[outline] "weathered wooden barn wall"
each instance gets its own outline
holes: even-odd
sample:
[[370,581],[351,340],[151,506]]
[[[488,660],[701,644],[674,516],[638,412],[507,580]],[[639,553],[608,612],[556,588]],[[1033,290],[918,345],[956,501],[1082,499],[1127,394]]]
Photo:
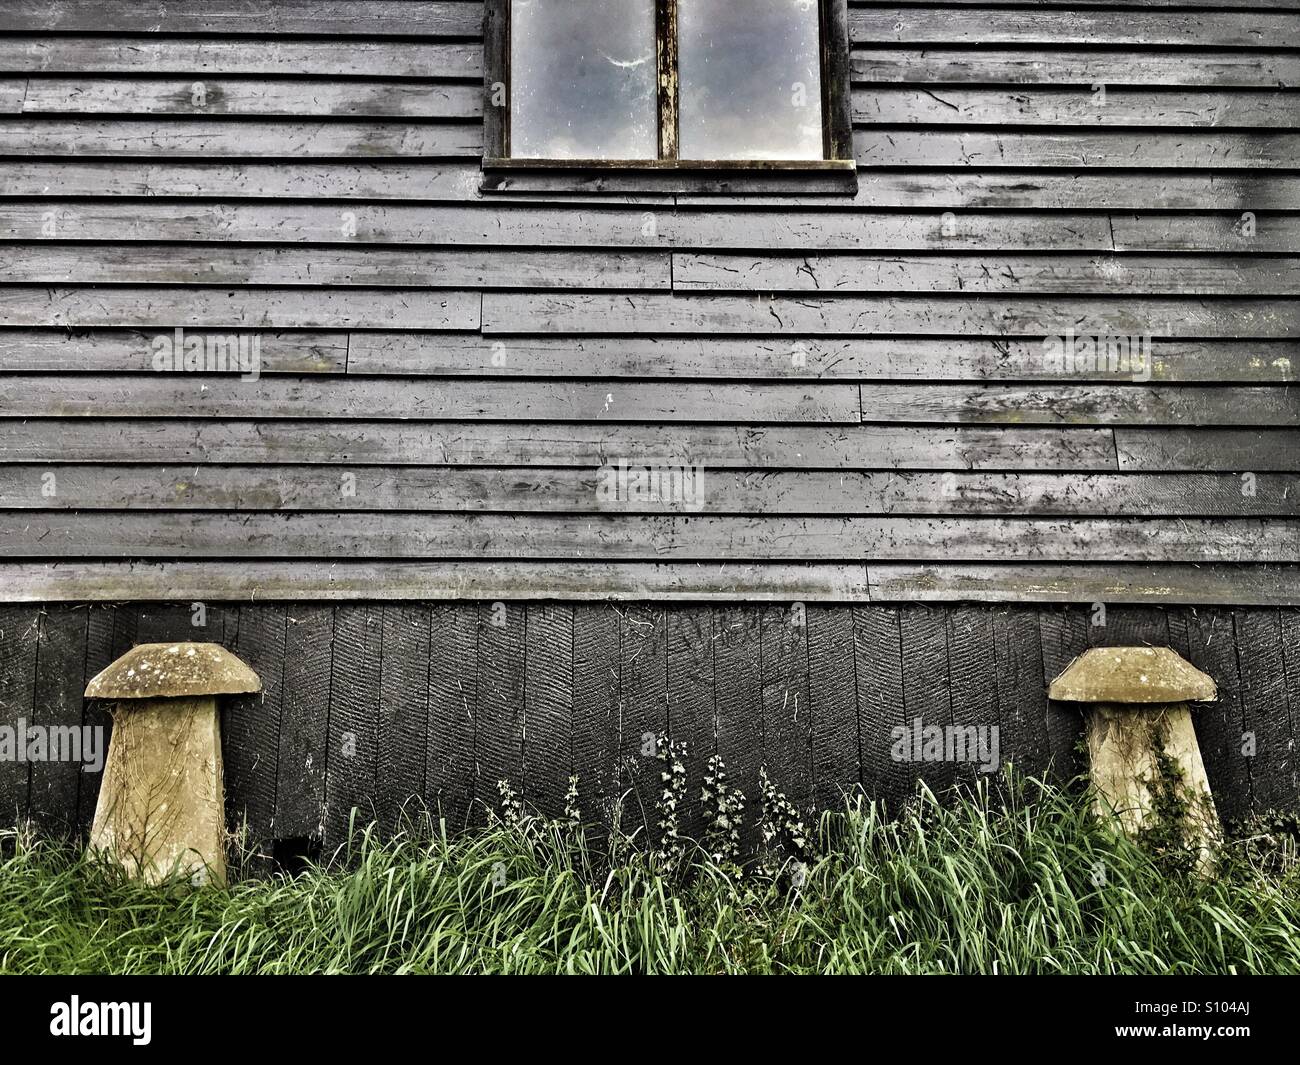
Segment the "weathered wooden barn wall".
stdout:
[[[376,737],[372,758],[334,784],[354,798],[371,779],[382,802],[458,779],[457,802],[518,761],[544,802],[571,762],[613,788],[612,706],[630,724],[719,705],[717,743],[752,781],[758,749],[799,769],[789,786],[806,791],[842,778],[887,787],[873,729],[904,700],[978,718],[1024,704],[1041,731],[1042,669],[1017,628],[1044,633],[1043,668],[1093,635],[1080,604],[1147,604],[1131,637],[1189,647],[1231,693],[1211,721],[1270,737],[1256,761],[1213,769],[1235,809],[1297,801],[1288,669],[1300,591],[1300,96],[1300,13],[1279,1],[851,5],[857,195],[745,194],[733,185],[676,194],[593,173],[583,193],[559,194],[526,175],[482,191],[482,6],[468,1],[10,0],[0,5],[0,597],[6,608],[0,716],[81,714],[77,684],[155,626],[156,607],[86,603],[208,602],[213,634],[272,675],[266,702],[233,710],[227,735],[233,793],[260,826],[303,832],[342,809],[315,754],[348,721]],[[700,512],[600,506],[596,468],[619,461],[703,464],[708,486]],[[155,372],[156,345],[179,327],[192,336],[257,340],[260,374]],[[1048,364],[1042,340],[1064,334],[1152,336],[1150,376]],[[33,771],[30,806],[40,815],[69,816],[71,775]],[[806,681],[811,716],[793,714],[762,653],[768,648]],[[756,633],[796,601],[809,607],[802,651]],[[473,600],[528,603],[525,627],[485,628]],[[539,760],[547,727],[570,737],[572,755]],[[476,699],[475,778],[458,699]],[[1033,766],[1064,739],[1050,733],[1018,747]],[[717,689],[680,660],[708,646]],[[4,806],[28,802],[20,780],[5,778]],[[517,710],[540,708],[522,742]],[[626,650],[646,630],[652,659]],[[77,777],[81,819],[94,789]],[[625,619],[601,599],[634,601]]]
[[[1300,704],[1300,610],[1112,608],[1103,627],[1084,608],[1012,606],[808,606],[802,614],[781,606],[510,603],[501,614],[489,603],[296,603],[211,605],[199,630],[187,605],[0,606],[0,706],[34,724],[108,724],[102,705],[81,700],[85,680],[135,643],[203,638],[220,642],[250,663],[263,678],[264,695],[229,699],[223,713],[228,811],[232,829],[247,821],[254,843],[307,839],[330,850],[345,841],[352,808],[390,828],[413,799],[461,825],[499,803],[498,780],[506,779],[548,815],[560,816],[570,775],[577,775],[584,818],[608,824],[612,799],[625,793],[624,826],[642,825],[659,787],[660,764],[642,753],[646,734],[668,735],[684,747],[689,787],[684,828],[699,830],[704,764],[716,752],[747,796],[754,829],[760,766],[802,811],[828,804],[856,785],[895,808],[921,778],[936,791],[977,777],[975,763],[896,761],[891,730],[921,717],[928,724],[998,726],[1000,760],[1030,774],[1066,777],[1077,771],[1080,708],[1046,700],[1046,683],[1088,646],[1147,643],[1172,646],[1216,679],[1221,698],[1193,715],[1220,814],[1231,821],[1254,811],[1293,807],[1300,785],[1292,705]],[[0,823],[25,818],[50,831],[84,830],[93,812],[99,778],[76,765],[0,762]]]

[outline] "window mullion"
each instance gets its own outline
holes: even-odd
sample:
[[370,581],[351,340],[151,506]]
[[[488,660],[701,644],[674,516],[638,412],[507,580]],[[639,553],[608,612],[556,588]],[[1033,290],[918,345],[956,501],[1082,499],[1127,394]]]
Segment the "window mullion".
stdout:
[[658,70],[659,159],[664,160],[676,160],[678,156],[678,71],[677,0],[656,0],[656,27]]

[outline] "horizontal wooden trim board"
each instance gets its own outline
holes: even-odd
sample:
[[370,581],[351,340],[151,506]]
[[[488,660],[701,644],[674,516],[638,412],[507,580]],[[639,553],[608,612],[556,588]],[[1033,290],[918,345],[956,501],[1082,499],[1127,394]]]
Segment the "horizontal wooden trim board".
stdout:
[[824,514],[866,516],[899,515],[1185,517],[1300,517],[1300,475],[1261,474],[1245,490],[1237,474],[1138,474],[806,471],[698,469],[694,474],[700,498],[610,501],[600,493],[619,467],[588,468],[305,466],[126,466],[45,464],[0,467],[0,508],[28,510],[159,510],[582,513]]
[[199,119],[188,121],[145,119],[100,119],[75,121],[27,117],[0,119],[0,155],[95,156],[282,158],[288,160],[316,157],[478,157],[483,153],[480,123],[441,123]]
[[[1171,337],[1289,339],[1300,336],[1300,302],[1282,298],[1267,301],[1139,298],[1117,300],[1095,297],[1076,297],[1065,300],[899,296],[880,298],[823,295],[777,298],[711,295],[643,294],[564,294],[484,292],[481,327],[485,334],[651,332],[662,334],[745,333],[800,335],[895,333],[973,335],[1062,336],[1071,327],[1077,335],[1135,336],[1149,334]],[[6,307],[6,290],[0,289],[0,315]],[[10,324],[61,324],[15,321]]]
[[[1216,252],[1236,256],[1265,253],[1300,253],[1300,214],[1255,213],[1251,227],[1244,227],[1242,211],[1215,213],[978,212],[957,216],[936,211],[904,214],[863,209],[785,210],[732,205],[729,210],[680,206],[657,210],[648,205],[591,208],[582,200],[570,206],[536,205],[414,206],[154,202],[0,201],[0,239],[16,241],[189,242],[359,245],[406,244],[544,249],[552,251],[568,248],[688,249],[713,252],[748,248],[765,252],[871,251],[1053,252]],[[336,257],[357,254],[331,250],[326,265]]]
[[1285,51],[1204,51],[1062,50],[1054,46],[1049,50],[1000,49],[988,47],[976,49],[859,48],[852,51],[849,65],[855,83],[963,84],[1070,85],[1085,88],[1090,100],[1092,85],[1105,85],[1109,96],[1111,87],[1195,86],[1221,88],[1285,88],[1300,85],[1300,55]]
[[850,37],[855,44],[949,44],[990,45],[1007,44],[1225,47],[1266,48],[1300,40],[1300,14],[1259,11],[1207,11],[1029,10],[994,7],[947,10],[929,6],[874,8],[851,7],[849,15]]
[[186,291],[182,302],[174,289],[129,287],[95,288],[47,288],[0,285],[0,326],[118,326],[234,329],[351,328],[472,329],[479,328],[482,293],[474,290],[409,291],[381,289],[238,289],[198,288]]
[[[323,255],[318,249],[185,245],[9,246],[0,258],[0,284],[43,282],[57,284],[234,285],[312,286],[313,291],[338,286],[461,288],[481,286],[500,288],[602,288],[669,289],[672,283],[669,254],[651,251],[564,251],[447,249],[426,251],[379,248],[336,248]],[[1275,278],[1288,269],[1288,260],[1267,260],[1277,264],[1271,276]],[[1282,283],[1275,279],[1270,284],[1281,291]],[[1224,264],[1223,273],[1230,274],[1233,266]],[[1203,273],[1214,274],[1208,264]]]
[[1254,472],[1300,470],[1300,433],[1293,430],[1260,430],[1170,427],[1155,430],[1139,428],[1116,429],[1115,438],[1119,469],[1134,471],[1169,470],[1233,470]]
[[[1082,428],[848,425],[732,427],[672,424],[335,422],[325,432],[313,421],[199,419],[133,420],[0,418],[0,461],[45,464],[56,454],[62,462],[255,463],[431,465],[599,466],[641,456],[670,464],[702,464],[709,468],[1013,470],[1116,470],[1114,439],[1110,430]],[[1292,433],[1292,453],[1300,453],[1300,433]]]
[[1003,561],[1010,552],[1024,561],[1122,562],[1300,562],[1300,522],[1286,519],[1184,519],[893,517],[720,517],[705,515],[547,515],[292,512],[281,513],[0,511],[0,549],[8,558],[296,558],[337,559],[422,558],[571,559],[643,561],[868,561]]
[[[1157,171],[1059,173],[1023,168],[980,170],[961,166],[944,170],[872,169],[860,171],[856,196],[746,196],[740,205],[734,195],[695,195],[680,198],[684,207],[729,207],[737,221],[747,209],[783,210],[793,224],[804,209],[832,207],[839,211],[885,208],[949,209],[1132,210],[1231,211],[1300,210],[1300,176],[1244,170],[1225,170],[1197,173]],[[294,201],[341,200],[472,202],[501,204],[502,196],[482,192],[480,166],[471,162],[230,162],[0,159],[0,196],[118,197],[273,200],[288,218],[310,217],[299,212],[310,209],[333,210],[310,201],[304,208]],[[617,193],[612,175],[577,198],[544,191],[531,195],[513,191],[508,204],[567,203],[581,211],[600,204],[672,207],[673,197]],[[80,203],[90,225],[103,212],[121,211],[120,206]],[[156,204],[151,218],[167,218],[163,204]],[[8,203],[2,205],[16,211],[27,205]],[[177,207],[178,218],[194,208]],[[198,213],[225,208],[205,205]]]
[[800,600],[866,602],[866,576],[862,565],[621,563],[601,562],[517,562],[507,569],[498,562],[242,562],[236,563],[78,563],[7,565],[0,581],[0,602],[163,600],[431,600],[507,600],[547,598],[570,601],[655,599],[659,601],[726,600],[789,602]]
[[[943,382],[1039,381],[1120,383],[1148,375],[1151,383],[1278,384],[1295,382],[1300,371],[1300,340],[1151,340],[1149,358],[1140,346],[1140,362],[1111,366],[1107,359],[1067,361],[1049,357],[1044,338],[807,338],[796,341],[761,337],[553,336],[485,337],[477,333],[363,331],[347,332],[267,332],[259,334],[260,373],[511,377],[828,380]],[[0,372],[100,373],[152,371],[160,333],[123,329],[70,330],[10,328],[0,335]],[[202,338],[220,352],[239,342],[239,332],[207,331]],[[240,376],[240,364],[204,363],[206,371]]]
[[164,372],[129,376],[75,376],[53,382],[45,376],[10,375],[0,379],[0,417],[188,417],[192,416],[327,419],[375,418],[398,419],[493,419],[592,422],[600,420],[765,423],[854,423],[860,420],[860,395],[856,384],[818,382],[757,384],[602,381],[590,382],[533,382],[523,388],[508,380],[347,379],[273,377],[254,381],[228,375],[215,377],[181,372]]
[[1065,564],[1032,566],[1010,565],[963,566],[892,564],[869,565],[870,600],[882,602],[933,602],[956,601],[1035,602],[1217,606],[1300,606],[1300,566],[1204,566],[1120,564],[1089,566]]
[[[294,117],[356,117],[432,119],[473,119],[482,117],[483,88],[481,84],[436,82],[404,83],[347,80],[307,81],[300,79],[211,79],[197,82],[192,75],[185,78],[138,80],[30,77],[25,81],[18,110],[25,114],[94,115],[170,115],[192,117],[225,116]],[[1247,98],[1238,102],[1243,111],[1267,110],[1266,99],[1252,106]],[[1213,108],[1220,105],[1206,99],[1191,106]],[[1264,120],[1236,122],[1243,125],[1276,125]],[[1220,124],[1233,125],[1227,106]]]
[[415,42],[400,40],[319,39],[315,40],[219,39],[194,39],[141,36],[30,36],[0,36],[0,72],[58,75],[133,74],[141,76],[178,75],[193,81],[203,75],[311,76],[337,78],[429,78],[481,78],[483,73],[483,45],[478,42]]
[[[1176,128],[1218,127],[1300,129],[1300,95],[1294,91],[1270,92],[1244,90],[1225,92],[1107,88],[1104,96],[1085,85],[1073,90],[1056,88],[977,89],[938,85],[915,88],[860,87],[853,92],[853,122],[862,125],[942,125],[1064,126]],[[34,110],[25,103],[23,111]]]
[[854,156],[861,167],[1108,167],[1149,169],[1172,168],[1226,169],[1293,168],[1300,155],[1300,134],[1271,132],[1232,133],[1113,130],[1082,132],[958,132],[948,129],[912,130],[896,127],[887,130],[875,127],[854,130]]
[[55,0],[8,0],[0,12],[0,33],[105,33],[287,34],[355,36],[475,37],[481,35],[483,4],[464,0],[337,0],[216,0]]

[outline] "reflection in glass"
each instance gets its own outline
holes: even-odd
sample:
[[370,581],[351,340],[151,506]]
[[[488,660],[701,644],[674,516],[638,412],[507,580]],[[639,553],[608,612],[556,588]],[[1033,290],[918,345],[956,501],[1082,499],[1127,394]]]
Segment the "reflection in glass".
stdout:
[[654,0],[512,0],[510,30],[510,154],[517,158],[596,159],[655,159],[658,153],[657,78]]
[[819,160],[823,158],[819,38],[819,6],[816,0],[678,0],[679,38],[680,158],[696,160]]

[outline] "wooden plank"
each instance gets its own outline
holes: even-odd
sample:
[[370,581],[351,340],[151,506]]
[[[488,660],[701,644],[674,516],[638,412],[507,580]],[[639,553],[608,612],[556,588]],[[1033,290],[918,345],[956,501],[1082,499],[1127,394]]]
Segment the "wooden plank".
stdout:
[[1091,566],[1065,563],[1046,565],[918,565],[874,563],[869,567],[870,593],[872,601],[962,601],[1069,603],[1147,603],[1173,605],[1300,605],[1300,572],[1289,566],[1250,565],[1242,566],[1201,566],[1119,563]]
[[849,610],[806,605],[807,642],[813,789],[813,805],[819,810],[838,807],[861,782],[859,723],[857,709],[857,683],[854,655],[853,612]]
[[[746,208],[762,209],[830,207],[839,210],[903,207],[930,209],[1180,210],[1187,211],[1295,210],[1300,207],[1300,176],[1262,171],[1224,170],[1212,172],[1135,171],[1113,173],[1044,171],[1035,169],[973,169],[964,166],[923,172],[901,166],[860,171],[856,195],[799,193],[745,196]],[[0,188],[8,195],[113,197],[247,198],[292,201],[335,199],[352,201],[501,202],[502,196],[480,190],[480,164],[461,161],[407,163],[351,161],[236,162],[44,159],[0,159]],[[582,193],[579,210],[597,205],[673,206],[671,196],[647,195],[644,189],[620,193],[604,184]],[[540,190],[535,194],[514,190],[507,204],[575,202],[573,197]],[[688,198],[692,209],[736,206],[736,195],[698,194]],[[79,204],[92,219],[99,205]],[[293,218],[294,212],[287,203],[276,207]],[[1201,218],[1210,232],[1213,220]]]
[[[1223,302],[1146,297],[1118,302],[1102,297],[1074,297],[1067,301],[1026,298],[977,298],[897,296],[876,298],[824,295],[775,298],[701,294],[568,294],[484,292],[481,324],[484,334],[651,332],[673,334],[724,333],[796,335],[911,333],[927,335],[1042,336],[1062,335],[1068,325],[1087,322],[1089,334],[1112,336],[1162,335],[1171,337],[1292,339],[1300,333],[1300,302],[1283,299]],[[0,312],[11,301],[0,288]]]
[[1289,709],[1282,630],[1278,611],[1271,609],[1240,609],[1234,612],[1243,713],[1243,745],[1252,741],[1255,753],[1250,762],[1251,810],[1257,812],[1280,809],[1294,804],[1296,793],[1296,749]]
[[667,627],[664,609],[652,606],[632,605],[618,608],[620,627],[620,707],[618,761],[619,790],[628,794],[624,828],[638,833],[638,838],[659,841],[660,835],[656,802],[664,787],[660,777],[664,766],[656,759],[657,747],[669,732],[667,678],[668,672]]
[[[427,805],[442,817],[451,831],[463,830],[469,820],[474,791],[474,749],[478,699],[477,619],[472,605],[439,602],[431,607],[430,647],[428,663],[428,715],[427,762],[425,780]],[[381,583],[374,583],[369,592],[371,599],[395,599]],[[412,598],[433,598],[424,594]]]
[[725,766],[729,785],[740,790],[745,799],[741,832],[741,847],[747,850],[755,846],[758,838],[757,825],[760,809],[759,770],[764,760],[763,737],[764,714],[761,663],[761,623],[758,613],[743,607],[718,607],[715,612],[714,643],[716,750]]
[[11,0],[0,15],[0,25],[6,32],[59,33],[111,32],[126,33],[211,34],[217,33],[261,35],[284,34],[355,36],[476,37],[481,31],[482,4],[439,0],[371,0],[362,6],[343,0],[281,0],[269,5],[262,0],[222,0],[218,3],[166,0],[138,3],[121,0],[62,0],[52,5],[41,0]]
[[1115,437],[1119,468],[1129,471],[1161,470],[1248,471],[1255,474],[1296,469],[1300,461],[1300,434],[1293,430],[1264,430],[1196,428],[1186,429],[1172,426],[1158,430],[1135,428],[1116,429]]
[[[1300,617],[1295,610],[1280,610],[1279,616],[1286,694],[1285,706],[1289,728],[1289,737],[1285,747],[1278,750],[1281,764],[1274,770],[1276,785],[1282,794],[1281,804],[1294,804],[1294,797],[1300,789],[1300,754],[1297,750],[1297,734],[1300,730],[1298,719],[1300,704],[1300,675],[1297,671],[1297,641],[1300,637]],[[1281,716],[1279,712],[1277,725],[1281,726]]]
[[[794,342],[762,338],[666,338],[658,336],[606,337],[539,336],[496,341],[474,334],[430,334],[365,331],[349,335],[347,370],[351,373],[508,376],[728,378],[788,378],[943,381],[1050,380],[1113,380],[1115,373],[1106,360],[1047,359],[1044,339],[915,338],[804,338]],[[1300,371],[1300,341],[1171,340],[1151,338],[1143,370],[1153,383],[1293,382]],[[27,337],[19,333],[11,350],[0,352],[0,366],[14,371],[50,368],[59,358],[49,352],[56,342],[42,339],[52,334],[36,333],[35,355],[26,354]],[[267,348],[292,364],[295,355],[268,341]],[[77,369],[95,369],[85,363],[98,358],[93,344]],[[70,341],[67,346],[79,354],[89,345]],[[122,369],[135,368],[126,356]]]
[[681,831],[690,839],[701,840],[705,825],[700,791],[709,760],[716,752],[714,649],[714,611],[707,606],[670,607],[666,610],[667,702],[669,735],[683,750],[687,776],[687,796],[680,817]]
[[[152,372],[158,334],[132,330],[12,330],[6,330],[0,352],[0,372]],[[365,335],[340,332],[272,332],[259,335],[258,351],[261,373],[343,373],[347,369],[349,337]],[[216,331],[204,333],[204,345],[211,336],[214,350],[229,351],[231,342],[238,346],[240,333]],[[238,362],[214,367],[214,372],[241,373]]]
[[423,811],[418,806],[424,795],[427,758],[428,708],[431,633],[431,615],[427,606],[386,603],[381,612],[378,713],[376,731],[377,772],[375,796],[379,810],[379,821],[384,831],[391,833],[417,822]]
[[947,657],[952,723],[960,732],[966,745],[963,759],[961,747],[954,742],[954,753],[958,759],[953,768],[956,782],[969,787],[979,781],[994,783],[1008,755],[1001,747],[1002,716],[1009,711],[1001,705],[997,674],[996,641],[993,614],[984,607],[960,606],[943,612],[946,623]]
[[[1223,92],[1107,88],[1104,98],[1090,89],[1091,84],[1105,84],[1100,78],[1076,89],[968,89],[945,85],[928,88],[859,88],[853,95],[853,121],[857,125],[1022,126],[1197,128],[1262,128],[1295,129],[1300,121],[1294,97],[1286,93],[1241,89]],[[25,113],[34,109],[25,103]]]
[[378,796],[381,637],[384,607],[376,604],[340,605],[335,610],[328,707],[328,747],[325,788],[324,850],[329,857],[348,844],[354,824],[357,833],[379,817]]
[[494,811],[500,812],[499,784],[504,781],[517,793],[523,793],[526,784],[523,772],[526,721],[524,699],[525,608],[522,604],[484,604],[476,608],[478,626],[477,649],[477,690],[474,750],[475,776],[474,797]]
[[1193,704],[1193,720],[1202,757],[1220,818],[1229,824],[1249,814],[1251,762],[1243,752],[1243,708],[1234,619],[1232,611],[1197,609],[1179,612],[1170,617],[1172,646],[1194,665],[1212,677],[1219,695],[1213,703]]
[[[598,498],[600,475],[588,470],[493,468],[365,468],[346,470],[323,466],[238,467],[66,466],[0,466],[0,507],[19,510],[215,510],[595,513],[818,514],[870,515],[877,514],[1058,515],[1232,517],[1300,517],[1300,476],[1263,474],[1256,477],[1253,494],[1243,494],[1243,482],[1234,474],[919,473],[831,471],[708,471],[700,502],[629,502],[612,507]],[[58,495],[44,494],[52,475]]]
[[648,383],[620,381],[534,383],[524,389],[507,381],[458,381],[295,378],[262,378],[253,389],[244,378],[166,372],[143,377],[92,376],[61,379],[53,390],[48,377],[11,375],[0,382],[0,416],[55,416],[174,417],[187,416],[336,418],[499,419],[505,416],[527,420],[620,420],[831,423],[851,424],[860,418],[857,386],[833,383],[765,384],[761,385]]
[[352,289],[333,290],[200,288],[186,291],[181,302],[175,291],[167,288],[127,287],[72,289],[0,286],[0,326],[109,326],[214,329],[353,328],[475,329],[479,327],[480,292],[445,289],[435,294],[419,291]]
[[31,74],[84,76],[96,74],[181,75],[193,80],[204,75],[316,76],[333,78],[398,77],[479,78],[483,71],[483,48],[476,42],[428,42],[400,40],[211,38],[186,38],[147,36],[86,36],[64,35],[27,37],[0,36],[0,70]]
[[296,159],[311,158],[445,158],[481,156],[482,150],[480,125],[470,122],[326,121],[201,119],[188,121],[165,119],[105,119],[61,121],[22,117],[0,119],[0,155],[17,156],[135,157]]
[[[1045,688],[1079,655],[1087,650],[1090,640],[1090,624],[1094,614],[1074,609],[1042,610],[1039,615],[1044,672],[1043,681]],[[1084,767],[1078,744],[1082,731],[1082,718],[1079,705],[1048,700],[1045,720],[1051,759],[1051,772],[1057,781],[1068,779],[1083,771]]]
[[1018,606],[1010,609],[995,609],[991,614],[993,646],[994,679],[999,713],[1001,757],[1004,764],[1011,763],[1020,775],[1040,777],[1049,770],[1051,750],[1047,727],[1047,689],[1044,683],[1042,636],[1037,610]]
[[[88,285],[312,286],[312,291],[339,286],[454,289],[470,287],[519,288],[546,287],[668,289],[672,286],[669,254],[658,252],[475,251],[455,249],[424,251],[363,248],[333,249],[324,257],[319,249],[131,244],[92,246],[9,245],[5,262],[0,264],[0,284],[43,282],[53,284]],[[1237,272],[1251,277],[1260,291],[1283,291],[1281,278],[1288,267],[1278,259],[1276,271],[1254,273],[1251,265],[1242,265]],[[1215,277],[1213,267],[1207,264],[1204,273]],[[1225,263],[1220,271],[1233,272]]]
[[[31,114],[149,116],[368,117],[391,119],[469,119],[481,117],[482,87],[472,83],[361,81],[352,80],[310,81],[299,79],[243,79],[215,78],[203,81],[151,78],[146,80],[96,79],[83,76],[72,78],[31,77],[18,107],[5,109]],[[5,99],[0,81],[0,106]]]
[[578,779],[578,803],[585,823],[593,825],[598,831],[611,825],[614,808],[619,792],[615,769],[618,753],[621,693],[620,686],[620,627],[618,615],[606,604],[580,604],[574,606],[573,679],[573,734],[574,772]]
[[1207,47],[1258,47],[1300,39],[1300,18],[1297,14],[1248,11],[1201,11],[1155,12],[1082,9],[1078,10],[962,9],[945,11],[942,17],[935,17],[934,7],[860,8],[850,10],[850,37],[855,44],[879,44],[883,42],[988,45],[1001,44],[1190,46]]
[[548,818],[561,818],[564,813],[564,799],[573,770],[574,660],[574,606],[566,603],[532,602],[525,606],[524,690],[525,724],[523,781],[527,788],[529,800]]
[[1139,646],[1167,647],[1171,645],[1172,636],[1169,615],[1165,610],[1154,606],[1139,606],[1125,605],[1108,607],[1104,614],[1104,625],[1093,624],[1089,626],[1090,645],[1094,647]]
[[334,607],[297,605],[287,612],[283,689],[278,750],[274,837],[278,840],[306,838],[318,841],[324,839],[325,781],[329,754],[326,711],[330,694]]
[[761,650],[762,748],[763,760],[771,782],[801,814],[810,819],[814,794],[813,755],[813,721],[810,705],[812,678],[806,606],[801,603],[770,605],[755,613],[759,619]]
[[[0,726],[17,732],[20,722],[33,723],[35,711],[39,637],[41,625],[39,612],[33,607],[0,606]],[[0,825],[13,828],[28,816],[31,763],[11,756],[0,761]]]
[[[1069,256],[1058,253],[1035,256],[871,256],[766,256],[682,253],[672,255],[672,288],[681,291],[817,292],[1072,293],[1084,294],[1252,296],[1300,294],[1300,258],[1148,256],[1135,255]],[[18,246],[12,267],[0,274],[4,280],[43,280],[72,283],[103,280],[96,268],[101,261],[106,276],[120,255],[84,257],[84,248],[48,258]],[[213,283],[242,283],[220,272],[221,256],[215,256]],[[523,287],[527,275],[502,263],[502,270]],[[413,283],[409,275],[395,274],[393,283]],[[449,268],[449,283],[457,283],[462,276]],[[562,271],[552,287],[561,287],[568,280]],[[287,281],[276,274],[267,283]],[[160,280],[146,274],[140,282]],[[376,262],[377,272],[389,264]]]
[[[1052,203],[1053,214],[982,210],[959,217],[930,212],[902,214],[846,203],[813,210],[810,204],[793,204],[787,209],[761,209],[733,199],[730,209],[645,210],[648,205],[591,207],[584,198],[570,205],[490,204],[456,205],[332,205],[285,203],[71,201],[0,201],[0,238],[16,241],[42,241],[42,249],[24,248],[22,254],[49,256],[31,262],[61,264],[72,249],[47,244],[48,239],[121,242],[261,242],[348,245],[349,251],[330,251],[330,261],[316,265],[339,272],[334,260],[367,264],[442,262],[455,253],[468,262],[481,262],[481,255],[460,246],[557,250],[566,248],[695,249],[707,254],[730,248],[807,253],[819,251],[1106,252],[1105,264],[1118,252],[1294,253],[1300,250],[1300,218],[1290,214],[1257,214],[1254,235],[1243,235],[1240,211],[1225,215],[1067,211]],[[302,251],[266,248],[219,252],[205,249],[220,262],[296,262]],[[132,266],[142,251],[113,248],[79,249]],[[446,245],[442,252],[371,248],[372,244]],[[1237,207],[1258,206],[1254,185],[1240,186]],[[183,248],[177,255],[195,257],[201,249]],[[1207,190],[1201,206],[1219,194]],[[332,273],[311,276],[326,284]],[[494,252],[509,260],[520,252]]]
[[[1151,169],[1176,168],[1290,168],[1300,152],[1300,135],[1287,132],[1215,133],[1111,131],[1101,132],[1022,132],[883,129],[871,128],[854,131],[855,158],[861,167],[1105,167]],[[16,134],[21,132],[22,123],[14,123]]]
[[22,112],[24,98],[27,87],[26,79],[8,79],[0,78],[0,114],[17,114]]
[[[54,730],[74,730],[80,737],[74,750],[80,755],[80,762],[67,758],[33,762],[30,767],[29,815],[39,830],[51,834],[68,835],[77,829],[78,798],[83,766],[107,757],[107,733],[101,733],[90,748],[86,744],[87,736],[81,731],[88,616],[87,609],[51,607],[42,612],[37,653],[33,714],[28,722],[49,730],[47,737],[55,735]],[[47,751],[53,752],[53,741],[47,738]]]
[[1114,470],[1116,463],[1111,430],[1083,428],[867,425],[825,427],[772,425],[763,427],[530,423],[430,423],[335,422],[326,438],[310,421],[36,419],[0,419],[0,458],[5,462],[48,463],[53,454],[65,462],[153,462],[305,464],[600,466],[619,456],[651,456],[667,464],[700,464],[711,468],[1017,470]]
[[1286,519],[1184,519],[892,517],[783,517],[647,515],[559,515],[328,513],[52,512],[0,512],[0,546],[12,559],[209,558],[569,559],[597,558],[603,561],[780,561],[787,558],[838,562],[867,558],[885,561],[1001,561],[1013,542],[1022,561],[1237,562],[1300,562],[1300,523]]
[[878,47],[852,50],[850,62],[854,82],[890,83],[1076,85],[1106,84],[1109,93],[1112,86],[1200,86],[1222,88],[1257,88],[1294,86],[1300,82],[1300,57],[1285,51],[1146,51],[1137,62],[1133,50],[1066,50],[1055,47],[1049,52],[1018,49],[995,49],[983,44],[978,49],[908,48]]
[[[223,755],[228,822],[237,832],[246,821],[251,843],[256,844],[271,840],[276,829],[277,785],[281,724],[285,699],[287,612],[281,605],[240,606],[235,653],[257,673],[263,687],[260,694],[230,697],[222,702]],[[223,596],[182,595],[186,598],[219,599]]]
[[[911,780],[921,781],[937,795],[952,787],[959,778],[957,765],[945,757],[933,761],[925,752],[923,744],[924,730],[936,727],[945,731],[954,724],[951,669],[953,664],[947,629],[946,612],[922,607],[903,608],[899,614],[902,670],[903,724],[907,730],[907,741],[895,747],[891,744],[891,757],[897,759],[897,754],[905,750],[909,758],[903,762],[904,771]],[[917,751],[918,742],[922,744],[921,752]]]
[[863,385],[863,416],[868,421],[934,421],[995,424],[1001,422],[1078,425],[1119,424],[1154,425],[1200,425],[1293,426],[1300,422],[1300,399],[1288,387],[1226,387],[1170,386],[1148,387],[1135,384],[1033,387],[1007,386],[893,385]]
[[913,789],[913,775],[909,767],[892,756],[893,748],[898,739],[896,730],[906,727],[900,608],[874,605],[854,607],[852,614],[857,696],[857,712],[860,753],[861,779],[868,795],[884,805],[888,815],[897,816]]

